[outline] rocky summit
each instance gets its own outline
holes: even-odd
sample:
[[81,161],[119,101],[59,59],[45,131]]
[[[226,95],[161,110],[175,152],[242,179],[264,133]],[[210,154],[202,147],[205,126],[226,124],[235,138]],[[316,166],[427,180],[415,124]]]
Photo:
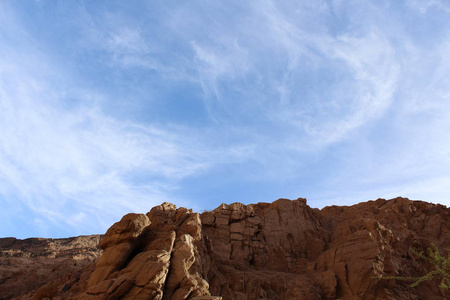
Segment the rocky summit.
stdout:
[[16,240],[12,238],[0,239],[0,299],[74,299],[85,300],[108,299],[204,299],[281,299],[450,299],[450,293],[440,290],[438,281],[426,281],[415,287],[410,287],[408,282],[395,279],[378,279],[389,276],[417,277],[428,273],[434,267],[415,255],[434,244],[444,252],[450,247],[450,207],[402,198],[389,200],[380,199],[351,206],[330,206],[320,210],[309,207],[304,199],[291,200],[280,199],[272,203],[261,203],[246,205],[240,203],[224,204],[212,211],[199,213],[167,203],[154,207],[146,214],[127,214],[110,228],[104,236],[91,236],[57,240],[47,239]]

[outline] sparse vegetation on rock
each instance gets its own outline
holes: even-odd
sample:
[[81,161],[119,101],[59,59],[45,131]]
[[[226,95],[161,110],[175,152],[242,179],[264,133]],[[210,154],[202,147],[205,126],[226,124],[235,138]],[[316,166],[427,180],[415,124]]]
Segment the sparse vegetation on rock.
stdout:
[[409,282],[411,287],[415,287],[424,282],[428,281],[437,280],[439,283],[439,288],[443,291],[450,290],[450,253],[447,249],[447,258],[445,255],[441,255],[441,251],[439,249],[433,242],[424,254],[424,250],[419,252],[412,248],[409,250],[425,263],[431,266],[431,270],[427,274],[420,276],[414,277],[392,276],[383,276],[378,278],[383,279],[392,279]]

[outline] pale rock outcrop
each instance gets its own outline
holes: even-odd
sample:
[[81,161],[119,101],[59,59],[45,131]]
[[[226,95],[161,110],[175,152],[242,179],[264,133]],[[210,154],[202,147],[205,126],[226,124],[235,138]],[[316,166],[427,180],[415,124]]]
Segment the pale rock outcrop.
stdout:
[[198,214],[184,208],[177,209],[173,204],[165,203],[153,208],[147,215],[129,214],[109,229],[99,244],[105,251],[98,261],[94,270],[88,282],[88,288],[85,293],[79,295],[76,299],[190,299],[201,296],[210,296],[208,283],[201,277],[202,261],[200,253],[202,249],[201,221]]
[[96,264],[96,267],[88,282],[88,287],[91,287],[108,278],[112,273],[121,269],[127,261],[131,254],[138,244],[138,238],[142,232],[150,223],[150,222],[147,216],[143,214],[126,214],[121,220],[110,227],[100,242],[99,247],[105,251]]

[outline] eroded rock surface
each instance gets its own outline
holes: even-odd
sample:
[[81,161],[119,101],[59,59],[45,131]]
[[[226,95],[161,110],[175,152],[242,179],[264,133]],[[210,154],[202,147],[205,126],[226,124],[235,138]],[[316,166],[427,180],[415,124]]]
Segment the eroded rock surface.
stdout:
[[76,299],[191,299],[202,296],[210,296],[209,286],[204,277],[203,270],[206,260],[204,260],[202,233],[200,215],[184,208],[177,209],[173,204],[165,203],[152,209],[147,215],[141,214],[130,214],[125,216],[109,229],[100,243],[105,252],[98,261],[94,270],[88,281],[88,288],[85,293],[79,295]]
[[204,299],[250,299],[448,299],[450,295],[441,293],[436,282],[427,282],[413,289],[404,281],[376,279],[379,275],[412,277],[426,274],[431,268],[415,256],[409,249],[424,250],[434,242],[440,249],[450,248],[450,209],[445,206],[399,198],[387,201],[383,199],[361,203],[353,206],[330,206],[321,210],[309,208],[305,199],[289,200],[281,199],[274,202],[245,205],[238,203],[220,205],[217,209],[200,214],[166,203],[156,207],[146,214],[128,214],[110,228],[99,243],[104,252],[97,262],[86,268],[74,281],[58,279],[37,290],[34,294],[35,299],[56,297],[78,299]]
[[7,299],[20,297],[27,298],[31,298],[31,295],[25,296],[30,292],[34,291],[47,283],[55,280],[59,284],[65,283],[61,288],[67,290],[71,288],[73,284],[81,278],[83,269],[93,263],[102,253],[98,245],[102,235],[92,235],[61,239],[52,239],[32,238],[24,240],[20,240],[13,238],[0,238],[0,299]]

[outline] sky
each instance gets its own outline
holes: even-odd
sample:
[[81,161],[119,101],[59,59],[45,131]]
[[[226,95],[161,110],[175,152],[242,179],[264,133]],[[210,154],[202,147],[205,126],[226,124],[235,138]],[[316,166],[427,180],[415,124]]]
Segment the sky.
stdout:
[[273,201],[280,198],[307,198],[309,206],[319,208],[330,205],[352,205],[363,201],[401,196],[450,206],[450,0],[298,1],[175,1],[171,0],[25,1],[1,0],[0,5],[0,237],[63,237],[102,233],[128,212],[144,213],[166,201],[198,211],[213,209],[223,203],[241,202],[245,204]]

